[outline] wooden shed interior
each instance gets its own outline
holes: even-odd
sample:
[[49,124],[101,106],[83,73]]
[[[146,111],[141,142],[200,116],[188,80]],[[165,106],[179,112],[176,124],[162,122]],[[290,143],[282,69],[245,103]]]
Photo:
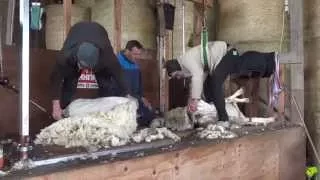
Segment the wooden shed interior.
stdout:
[[[156,143],[151,147],[145,145],[145,157],[136,157],[140,147],[116,149],[115,153],[131,152],[115,161],[109,158],[111,151],[94,154],[99,157],[99,161],[93,160],[87,163],[78,162],[71,164],[81,164],[81,170],[71,169],[66,165],[56,164],[51,167],[40,168],[33,171],[23,171],[12,176],[23,177],[29,172],[35,173],[30,179],[189,179],[236,179],[292,179],[303,178],[307,157],[309,162],[317,162],[311,147],[306,145],[304,120],[308,127],[316,148],[320,148],[317,98],[318,94],[317,76],[318,58],[317,53],[319,29],[315,28],[320,22],[320,3],[316,0],[275,0],[271,2],[263,0],[204,0],[19,0],[0,0],[0,45],[1,78],[7,78],[14,89],[21,89],[21,67],[23,43],[22,39],[21,3],[40,3],[45,13],[41,16],[41,29],[29,29],[30,62],[30,102],[29,126],[31,139],[45,127],[55,122],[51,117],[51,106],[49,77],[58,53],[71,26],[79,21],[95,21],[104,26],[108,32],[115,54],[123,49],[128,40],[137,39],[146,47],[138,63],[142,72],[144,93],[154,107],[164,112],[174,108],[186,106],[188,99],[189,81],[184,79],[169,79],[166,75],[162,64],[167,60],[177,58],[190,48],[200,44],[203,19],[205,19],[209,34],[209,41],[224,40],[231,43],[242,52],[249,50],[266,51],[264,52],[277,51],[283,72],[282,80],[285,84],[285,90],[280,96],[281,101],[275,111],[285,123],[273,126],[274,130],[264,132],[251,129],[247,131],[257,135],[247,136],[220,144],[192,141],[184,141],[180,144],[173,145],[168,141]],[[21,135],[21,127],[19,94],[6,86],[0,86],[0,139],[19,139]],[[251,79],[240,85],[246,86],[245,96],[251,99],[250,103],[242,108],[245,115],[250,117],[261,116],[270,113],[267,104],[268,79]],[[166,15],[163,4],[171,4],[174,8],[174,22],[173,29],[166,28]],[[79,88],[75,98],[95,98],[97,89],[93,88]],[[65,150],[58,150],[58,156],[52,156],[46,151],[39,163],[49,163],[44,158],[53,159],[66,158]],[[225,83],[226,96],[232,93],[239,87],[231,79]],[[68,156],[79,153],[67,151]],[[159,149],[153,152],[147,151],[155,147]],[[65,169],[59,172],[60,165]],[[105,170],[111,173],[100,173]],[[169,150],[163,149],[170,146]],[[227,173],[231,168],[232,172]]]

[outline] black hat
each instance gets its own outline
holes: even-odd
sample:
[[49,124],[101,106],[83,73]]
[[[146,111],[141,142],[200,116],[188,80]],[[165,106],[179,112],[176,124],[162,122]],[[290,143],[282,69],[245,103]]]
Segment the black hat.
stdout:
[[81,43],[78,49],[77,53],[77,57],[81,66],[88,68],[94,68],[98,62],[99,58],[99,49],[91,43],[83,42],[85,43]]
[[165,67],[167,71],[169,76],[171,76],[172,73],[177,71],[181,71],[182,70],[180,65],[178,61],[176,60],[178,59],[171,59],[173,60],[168,60],[166,63]]

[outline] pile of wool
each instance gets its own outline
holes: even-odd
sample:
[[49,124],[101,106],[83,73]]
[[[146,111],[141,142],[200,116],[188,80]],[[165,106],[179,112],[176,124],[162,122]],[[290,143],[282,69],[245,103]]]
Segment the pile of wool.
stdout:
[[136,101],[127,98],[119,97],[105,97],[107,98],[89,99],[79,99],[71,103],[67,109],[70,117],[60,120],[43,129],[37,136],[35,142],[36,144],[49,145],[58,145],[67,147],[83,147],[91,149],[98,148],[124,145],[130,141],[130,137],[136,130],[137,126],[136,117],[137,105]]
[[193,129],[193,124],[191,120],[188,116],[187,111],[185,107],[179,107],[166,112],[164,118],[157,118],[152,121],[150,125],[151,128],[165,127],[174,131],[182,131],[190,129]]
[[180,107],[173,109],[165,113],[165,122],[164,120],[165,127],[170,129],[174,131],[181,131],[191,129],[193,128],[193,124],[190,118],[188,117],[187,110],[185,107]]
[[202,138],[203,139],[216,139],[220,138],[225,139],[234,138],[238,137],[238,135],[232,131],[226,130],[226,128],[220,125],[214,124],[210,124],[205,128],[199,128],[197,133],[198,137]]
[[147,128],[140,130],[132,135],[132,141],[137,143],[144,142],[150,142],[156,140],[167,138],[173,139],[176,142],[181,140],[180,137],[166,128]]

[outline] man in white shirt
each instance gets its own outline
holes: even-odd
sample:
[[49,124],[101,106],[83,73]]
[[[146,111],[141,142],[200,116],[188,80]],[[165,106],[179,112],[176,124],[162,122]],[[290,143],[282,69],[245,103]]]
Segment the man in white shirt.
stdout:
[[[191,91],[188,106],[188,111],[192,112],[196,111],[198,102],[204,93],[205,100],[209,102],[213,102],[217,109],[219,121],[228,121],[229,119],[225,107],[223,84],[228,75],[234,74],[242,76],[250,76],[255,75],[265,77],[270,77],[274,70],[275,65],[274,61],[275,53],[264,53],[253,51],[249,51],[240,56],[237,50],[233,48],[223,41],[214,41],[208,43],[208,55],[207,62],[203,61],[201,57],[201,44],[190,49],[182,56],[175,60],[169,60],[166,64],[166,68],[169,76],[178,78],[181,77],[191,76]],[[205,91],[204,90],[204,85],[206,86]]]

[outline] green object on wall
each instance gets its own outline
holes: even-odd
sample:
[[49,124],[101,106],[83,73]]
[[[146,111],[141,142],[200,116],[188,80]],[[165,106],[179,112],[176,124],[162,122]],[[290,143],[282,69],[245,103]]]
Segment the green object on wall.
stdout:
[[30,28],[34,30],[40,30],[42,27],[41,19],[43,12],[43,8],[41,8],[41,4],[39,3],[32,3],[31,10],[31,21]]

